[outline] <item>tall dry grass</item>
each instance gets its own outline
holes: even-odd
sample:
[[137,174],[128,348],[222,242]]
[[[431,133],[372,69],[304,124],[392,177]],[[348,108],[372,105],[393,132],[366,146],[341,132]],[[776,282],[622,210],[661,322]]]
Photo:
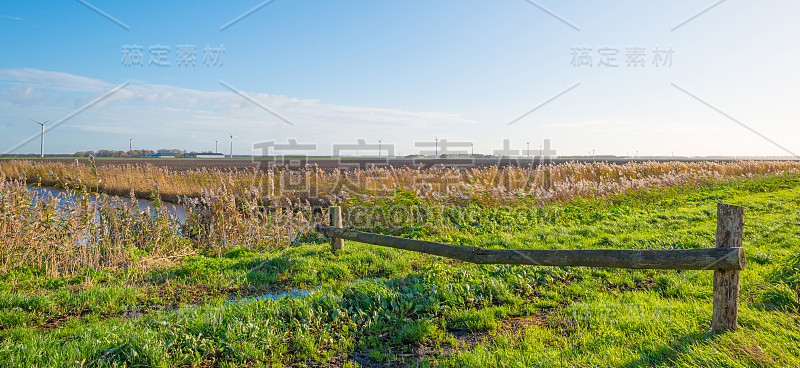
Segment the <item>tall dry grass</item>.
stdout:
[[184,226],[184,231],[196,247],[221,249],[235,245],[256,249],[277,248],[290,244],[299,236],[313,231],[313,226],[324,218],[324,211],[315,211],[307,201],[294,203],[288,200],[282,201],[265,201],[258,190],[254,187],[238,190],[231,177],[221,182],[220,187],[203,189],[199,198],[182,197],[180,203],[187,207],[189,216]]
[[[179,171],[147,165],[93,166],[11,160],[0,163],[0,231],[0,274],[22,266],[40,270],[49,276],[71,275],[83,268],[129,268],[206,249],[220,250],[233,245],[263,249],[287,246],[325,216],[318,208],[333,203],[372,203],[362,198],[392,198],[399,190],[427,201],[457,206],[464,204],[503,205],[524,199],[524,205],[539,205],[576,197],[594,198],[645,188],[664,188],[707,180],[718,180],[800,172],[800,162],[684,162],[611,164],[601,163],[571,163],[533,167],[438,168],[430,169],[396,168],[391,167],[347,170],[324,170],[311,166],[296,170],[282,169],[230,171],[202,169]],[[159,207],[152,213],[139,212],[135,197],[152,197],[158,203],[163,198],[183,204],[190,213],[183,223]],[[51,197],[43,197],[42,192],[28,186],[26,182],[68,188],[67,192]],[[132,197],[127,202],[95,191]]]
[[501,204],[520,196],[532,197],[541,203],[562,200],[576,196],[597,197],[644,188],[662,188],[699,180],[754,177],[764,175],[800,172],[800,162],[777,161],[705,162],[653,162],[620,164],[598,163],[571,163],[530,167],[506,166],[502,167],[442,168],[427,169],[376,167],[368,169],[324,170],[311,166],[295,169],[276,167],[260,170],[220,170],[198,169],[177,171],[151,165],[111,165],[100,167],[18,160],[0,162],[0,174],[28,182],[50,186],[75,187],[97,189],[110,194],[126,195],[132,190],[141,198],[150,197],[156,188],[162,200],[176,202],[182,197],[201,198],[204,190],[215,194],[221,190],[243,196],[258,196],[261,201],[284,207],[287,200],[298,204],[308,200],[313,204],[324,205],[341,200],[349,195],[383,195],[400,189],[414,191],[416,196],[433,200],[479,202],[488,205]]
[[202,190],[199,198],[185,198],[184,203],[188,212],[188,218],[182,221],[157,202],[153,209],[141,210],[134,195],[127,201],[121,198],[87,191],[68,190],[55,194],[40,188],[30,187],[18,180],[7,181],[0,173],[3,182],[0,186],[0,275],[21,267],[51,277],[75,275],[85,269],[141,269],[203,250],[220,251],[234,245],[257,249],[275,248],[287,245],[303,234],[312,231],[312,226],[319,221],[322,214],[313,214],[309,205],[269,208],[264,206],[256,191],[234,192],[225,183],[216,190]]
[[45,191],[29,187],[18,181],[10,181],[0,186],[0,274],[23,266],[51,277],[74,274],[82,269],[89,268],[116,269],[129,267],[142,255],[155,259],[190,251],[189,244],[181,238],[177,222],[165,212],[154,213],[140,212],[135,200],[128,203],[103,195],[84,192],[64,192],[54,196]]

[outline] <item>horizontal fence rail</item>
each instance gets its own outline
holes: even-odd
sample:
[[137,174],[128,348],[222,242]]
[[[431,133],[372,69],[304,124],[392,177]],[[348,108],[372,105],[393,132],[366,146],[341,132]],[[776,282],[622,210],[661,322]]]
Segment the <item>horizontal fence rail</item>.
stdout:
[[553,266],[575,266],[638,269],[720,270],[744,270],[746,262],[744,250],[740,248],[715,248],[672,250],[634,250],[612,249],[558,250],[512,249],[489,249],[447,244],[409,239],[363,232],[323,225],[317,225],[317,231],[331,238],[347,240],[445,257],[478,264],[503,264]]
[[343,249],[345,240],[429,254],[479,264],[510,264],[519,265],[589,267],[644,269],[714,270],[714,292],[711,329],[714,333],[737,329],[737,318],[740,271],[745,270],[746,260],[743,243],[744,208],[720,203],[717,207],[716,248],[673,250],[580,249],[575,250],[495,249],[489,249],[416,240],[362,232],[343,228],[340,206],[329,208],[330,225],[318,224],[316,230],[330,238],[333,253]]

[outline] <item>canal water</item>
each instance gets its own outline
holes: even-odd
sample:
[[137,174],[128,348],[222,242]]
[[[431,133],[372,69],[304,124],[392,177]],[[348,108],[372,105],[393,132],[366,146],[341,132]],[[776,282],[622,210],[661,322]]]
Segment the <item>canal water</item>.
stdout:
[[[62,200],[71,201],[76,201],[80,199],[80,194],[60,189],[49,187],[27,186],[31,191],[35,193],[35,198],[48,199],[57,197],[61,195]],[[162,208],[168,213],[183,223],[188,219],[189,214],[185,207],[180,205],[162,202]],[[151,214],[156,214],[156,205],[150,200],[137,198],[137,202],[140,212],[146,212],[149,210]],[[110,199],[117,201],[126,205],[130,204],[131,201],[129,197],[109,195]],[[95,200],[93,195],[90,200]]]

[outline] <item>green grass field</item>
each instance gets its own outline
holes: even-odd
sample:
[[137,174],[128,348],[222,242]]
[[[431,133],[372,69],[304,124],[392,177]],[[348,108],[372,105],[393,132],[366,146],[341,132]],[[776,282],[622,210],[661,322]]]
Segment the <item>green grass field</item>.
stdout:
[[[752,179],[631,193],[602,200],[576,200],[524,213],[470,206],[430,222],[408,223],[398,228],[369,227],[365,230],[447,243],[494,248],[582,249],[599,248],[654,249],[713,248],[717,202],[745,206],[744,245],[749,263],[742,273],[738,331],[711,335],[712,271],[627,270],[554,267],[474,265],[414,253],[349,242],[338,255],[332,255],[325,238],[305,235],[286,250],[263,252],[234,247],[219,253],[196,255],[148,272],[87,270],[79,277],[48,279],[35,270],[19,269],[0,277],[0,366],[16,367],[185,366],[342,366],[637,367],[641,366],[774,367],[800,366],[800,177],[795,175]],[[288,292],[280,298],[256,298]],[[391,202],[370,205],[392,206]]]

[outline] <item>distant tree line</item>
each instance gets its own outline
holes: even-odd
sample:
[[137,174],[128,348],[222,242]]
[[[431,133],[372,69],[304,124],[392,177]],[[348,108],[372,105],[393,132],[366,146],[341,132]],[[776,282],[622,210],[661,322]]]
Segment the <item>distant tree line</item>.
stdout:
[[73,156],[78,157],[86,157],[90,156],[99,157],[128,157],[127,153],[124,151],[100,150],[96,152],[94,151],[83,151],[75,152]]
[[[185,157],[192,157],[197,155],[198,153],[194,151],[188,152],[184,150],[176,149],[158,149],[157,151],[141,149],[143,150],[121,151],[112,150],[84,151],[78,151],[73,154],[74,157],[87,157],[91,156],[98,157],[111,157],[115,158],[136,157],[147,154],[154,154],[158,152],[172,152],[176,158]],[[203,153],[211,153],[211,151],[204,151]]]

